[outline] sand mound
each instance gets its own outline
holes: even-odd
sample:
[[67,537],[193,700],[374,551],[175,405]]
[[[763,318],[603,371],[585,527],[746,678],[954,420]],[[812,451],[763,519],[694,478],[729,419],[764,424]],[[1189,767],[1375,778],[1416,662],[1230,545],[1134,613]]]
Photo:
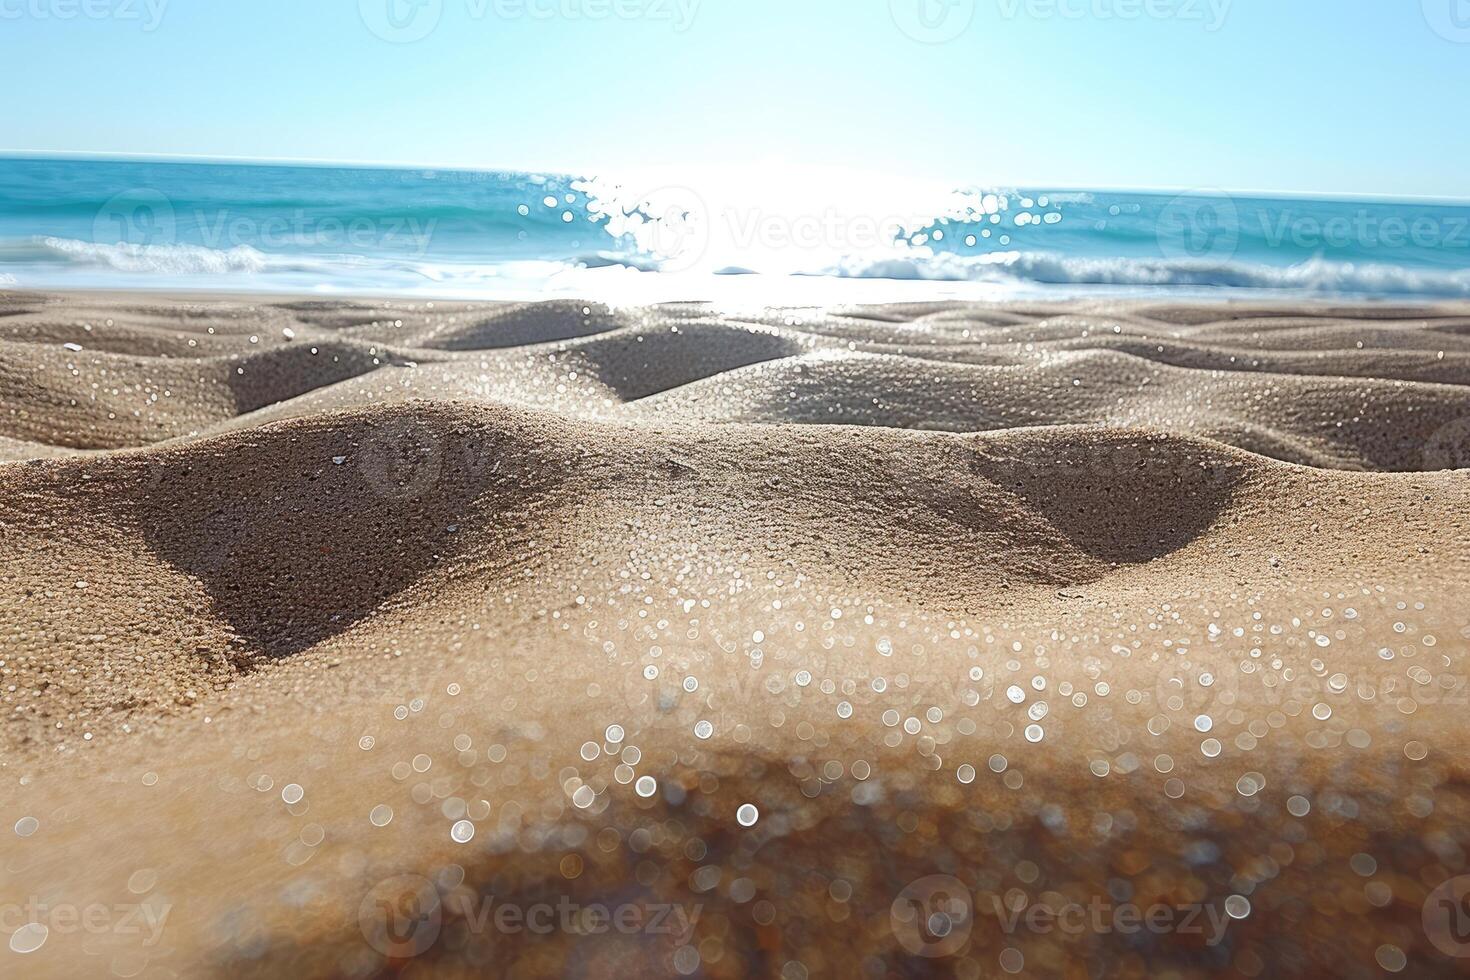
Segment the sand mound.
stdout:
[[[408,397],[466,398],[549,409],[578,417],[657,416],[726,422],[846,424],[962,432],[1087,422],[1207,437],[1290,462],[1330,468],[1402,471],[1455,468],[1458,427],[1470,414],[1470,338],[1455,330],[1466,321],[1447,310],[1358,310],[1336,317],[1216,307],[1192,314],[1170,307],[979,309],[950,305],[820,313],[790,310],[729,321],[689,306],[621,311],[575,302],[503,306],[292,303],[256,309],[221,302],[57,310],[38,297],[3,324],[11,356],[0,362],[0,395],[10,407],[0,437],[52,447],[88,449],[135,447],[232,428],[236,417],[266,410],[251,422],[380,403],[393,387]],[[404,368],[423,377],[389,377]]]

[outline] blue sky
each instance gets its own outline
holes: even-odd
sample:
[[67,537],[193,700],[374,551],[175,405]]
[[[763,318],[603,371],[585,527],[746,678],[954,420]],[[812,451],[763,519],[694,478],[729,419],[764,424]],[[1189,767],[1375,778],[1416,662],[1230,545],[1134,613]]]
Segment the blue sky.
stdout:
[[1470,197],[1470,137],[1462,104],[1470,88],[1470,0],[0,0],[0,150],[281,158],[598,172],[644,167],[738,166],[748,158],[850,167],[940,180],[1056,187],[1220,187],[1235,190]]

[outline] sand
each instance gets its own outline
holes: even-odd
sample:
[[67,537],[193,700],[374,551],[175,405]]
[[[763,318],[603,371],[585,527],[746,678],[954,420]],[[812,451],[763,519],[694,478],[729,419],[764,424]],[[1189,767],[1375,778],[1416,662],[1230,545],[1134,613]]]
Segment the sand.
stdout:
[[19,976],[1092,976],[1458,976],[1470,969],[1470,918],[1456,920],[1470,845],[1470,684],[1470,307],[1191,304],[1131,301],[724,311],[694,304],[630,310],[565,301],[529,305],[0,293],[0,945],[0,973]]

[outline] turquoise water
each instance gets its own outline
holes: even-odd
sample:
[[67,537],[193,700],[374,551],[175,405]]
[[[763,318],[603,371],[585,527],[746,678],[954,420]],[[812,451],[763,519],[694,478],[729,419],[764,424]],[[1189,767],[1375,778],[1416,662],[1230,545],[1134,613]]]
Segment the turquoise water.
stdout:
[[656,284],[669,297],[697,299],[758,274],[767,283],[812,282],[841,296],[842,283],[943,283],[947,292],[1018,296],[1093,293],[1246,292],[1279,295],[1470,297],[1470,205],[1423,202],[1270,198],[1212,193],[1177,194],[1008,188],[877,186],[774,174],[685,181],[519,173],[79,160],[0,159],[0,285],[23,288],[200,288],[251,291],[413,294],[476,297],[615,292]]

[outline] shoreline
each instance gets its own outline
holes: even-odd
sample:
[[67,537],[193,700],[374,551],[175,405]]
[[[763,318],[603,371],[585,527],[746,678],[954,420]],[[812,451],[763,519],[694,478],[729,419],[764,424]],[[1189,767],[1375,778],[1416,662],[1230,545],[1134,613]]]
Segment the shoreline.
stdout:
[[[1303,310],[1315,312],[1362,310],[1378,312],[1396,309],[1428,311],[1440,316],[1470,316],[1470,300],[1440,297],[1416,299],[1383,294],[1368,296],[1317,294],[1218,287],[1203,293],[1190,292],[1185,286],[1156,294],[1130,287],[1099,287],[1121,291],[1090,296],[1079,293],[976,300],[945,296],[924,301],[837,302],[793,305],[794,309],[870,307],[950,306],[981,308],[1031,308],[1039,306],[1134,308],[1151,306],[1246,307],[1277,310],[1286,315]],[[174,302],[210,302],[265,305],[288,303],[367,305],[382,303],[422,304],[427,303],[492,307],[545,303],[580,302],[611,307],[672,306],[708,307],[715,315],[721,312],[719,300],[693,294],[655,303],[620,302],[594,295],[547,295],[538,300],[515,297],[474,297],[404,293],[346,293],[302,291],[268,291],[142,286],[133,289],[104,286],[57,289],[0,284],[0,298],[63,303],[76,296],[124,305],[129,301]],[[940,281],[890,280],[920,289],[957,285]],[[725,276],[730,280],[759,279],[765,277]],[[842,282],[884,282],[880,280],[835,280]],[[784,308],[778,303],[767,308]]]

